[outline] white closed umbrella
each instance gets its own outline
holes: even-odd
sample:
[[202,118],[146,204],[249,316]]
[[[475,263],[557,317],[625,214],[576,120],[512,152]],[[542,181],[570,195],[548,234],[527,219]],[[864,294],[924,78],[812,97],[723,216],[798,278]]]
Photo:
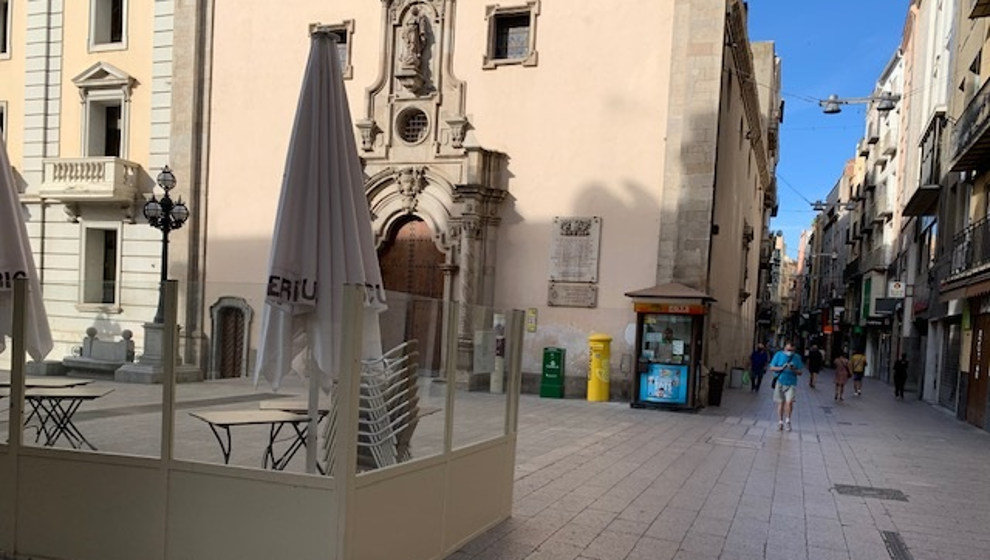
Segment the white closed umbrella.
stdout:
[[13,286],[15,278],[26,277],[29,281],[26,310],[25,349],[35,361],[41,361],[52,349],[53,343],[47,316],[42,299],[41,291],[28,236],[22,208],[15,185],[13,173],[3,141],[0,138],[0,353],[5,350],[5,338],[12,334]]
[[383,284],[372,233],[370,213],[363,187],[364,182],[336,49],[336,40],[330,33],[314,33],[290,141],[272,243],[266,300],[262,315],[255,380],[264,375],[277,390],[283,377],[291,371],[309,377],[311,418],[307,444],[307,467],[311,473],[315,464],[315,444],[318,386],[329,392],[337,376],[342,334],[342,287],[346,284],[366,285],[363,356],[366,360],[382,357],[378,315],[385,307]]

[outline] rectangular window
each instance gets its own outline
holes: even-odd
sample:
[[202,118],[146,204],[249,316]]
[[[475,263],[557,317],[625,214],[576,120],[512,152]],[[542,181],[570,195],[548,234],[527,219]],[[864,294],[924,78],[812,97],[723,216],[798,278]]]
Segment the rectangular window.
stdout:
[[348,54],[348,50],[347,33],[343,30],[336,30],[332,33],[337,39],[337,56],[339,65],[342,71],[347,66],[349,61]]
[[112,157],[122,157],[122,140],[123,136],[122,113],[122,103],[118,100],[93,100],[88,105],[88,132],[86,156],[91,157],[107,156]]
[[91,0],[91,47],[97,47],[105,45],[119,46],[124,43],[126,14],[125,13],[125,0]]
[[10,53],[10,31],[11,27],[10,18],[10,0],[0,0],[0,56],[7,55]]
[[493,58],[499,60],[524,58],[529,52],[530,15],[527,13],[501,16],[496,16],[495,23],[495,41]]
[[539,12],[540,0],[531,0],[522,6],[504,7],[496,5],[487,7],[486,16],[488,23],[487,51],[484,57],[484,68],[490,69],[502,64],[520,64],[524,66],[535,66],[537,62],[537,55],[535,47],[536,17]]
[[346,80],[352,78],[353,74],[351,52],[351,46],[354,27],[354,20],[346,20],[337,24],[310,24],[310,33],[322,32],[327,33],[337,38],[337,50],[338,60],[343,78]]
[[85,233],[83,295],[83,303],[96,304],[111,304],[116,303],[117,282],[117,261],[118,231],[113,229],[86,228]]

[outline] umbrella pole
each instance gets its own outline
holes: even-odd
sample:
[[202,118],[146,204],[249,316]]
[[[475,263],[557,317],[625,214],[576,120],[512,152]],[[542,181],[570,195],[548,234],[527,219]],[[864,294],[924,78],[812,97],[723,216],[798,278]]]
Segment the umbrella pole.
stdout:
[[310,375],[308,377],[309,388],[308,399],[308,417],[309,415],[308,428],[306,434],[306,472],[312,474],[317,473],[317,428],[319,416],[319,399],[320,383],[317,378],[315,368],[313,368],[313,362],[311,352],[310,353],[310,359],[307,361]]

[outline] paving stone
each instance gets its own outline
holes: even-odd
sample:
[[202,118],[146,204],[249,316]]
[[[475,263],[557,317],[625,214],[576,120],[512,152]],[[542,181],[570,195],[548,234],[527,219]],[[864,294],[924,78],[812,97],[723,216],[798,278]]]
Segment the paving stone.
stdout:
[[692,524],[690,528],[690,532],[697,532],[712,535],[723,538],[728,534],[732,521],[731,517],[727,519],[720,518],[704,517],[699,515]]
[[634,547],[627,556],[625,560],[668,560],[672,559],[679,549],[679,542],[653,538],[644,536],[637,541]]
[[584,547],[563,543],[556,543],[552,542],[546,544],[530,554],[525,560],[573,560],[579,557]]
[[581,555],[598,560],[624,560],[639,540],[639,536],[607,530],[600,533],[586,548]]
[[619,518],[617,518],[606,528],[610,531],[634,535],[638,537],[644,535],[651,523]]
[[701,554],[708,558],[717,558],[723,549],[725,538],[708,534],[689,531],[681,543],[681,550]]

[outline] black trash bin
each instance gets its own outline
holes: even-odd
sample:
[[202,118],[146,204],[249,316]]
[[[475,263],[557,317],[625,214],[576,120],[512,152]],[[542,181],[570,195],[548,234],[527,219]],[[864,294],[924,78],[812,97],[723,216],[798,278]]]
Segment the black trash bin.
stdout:
[[709,406],[720,406],[722,397],[726,374],[725,372],[719,372],[713,370],[709,372],[708,401]]

